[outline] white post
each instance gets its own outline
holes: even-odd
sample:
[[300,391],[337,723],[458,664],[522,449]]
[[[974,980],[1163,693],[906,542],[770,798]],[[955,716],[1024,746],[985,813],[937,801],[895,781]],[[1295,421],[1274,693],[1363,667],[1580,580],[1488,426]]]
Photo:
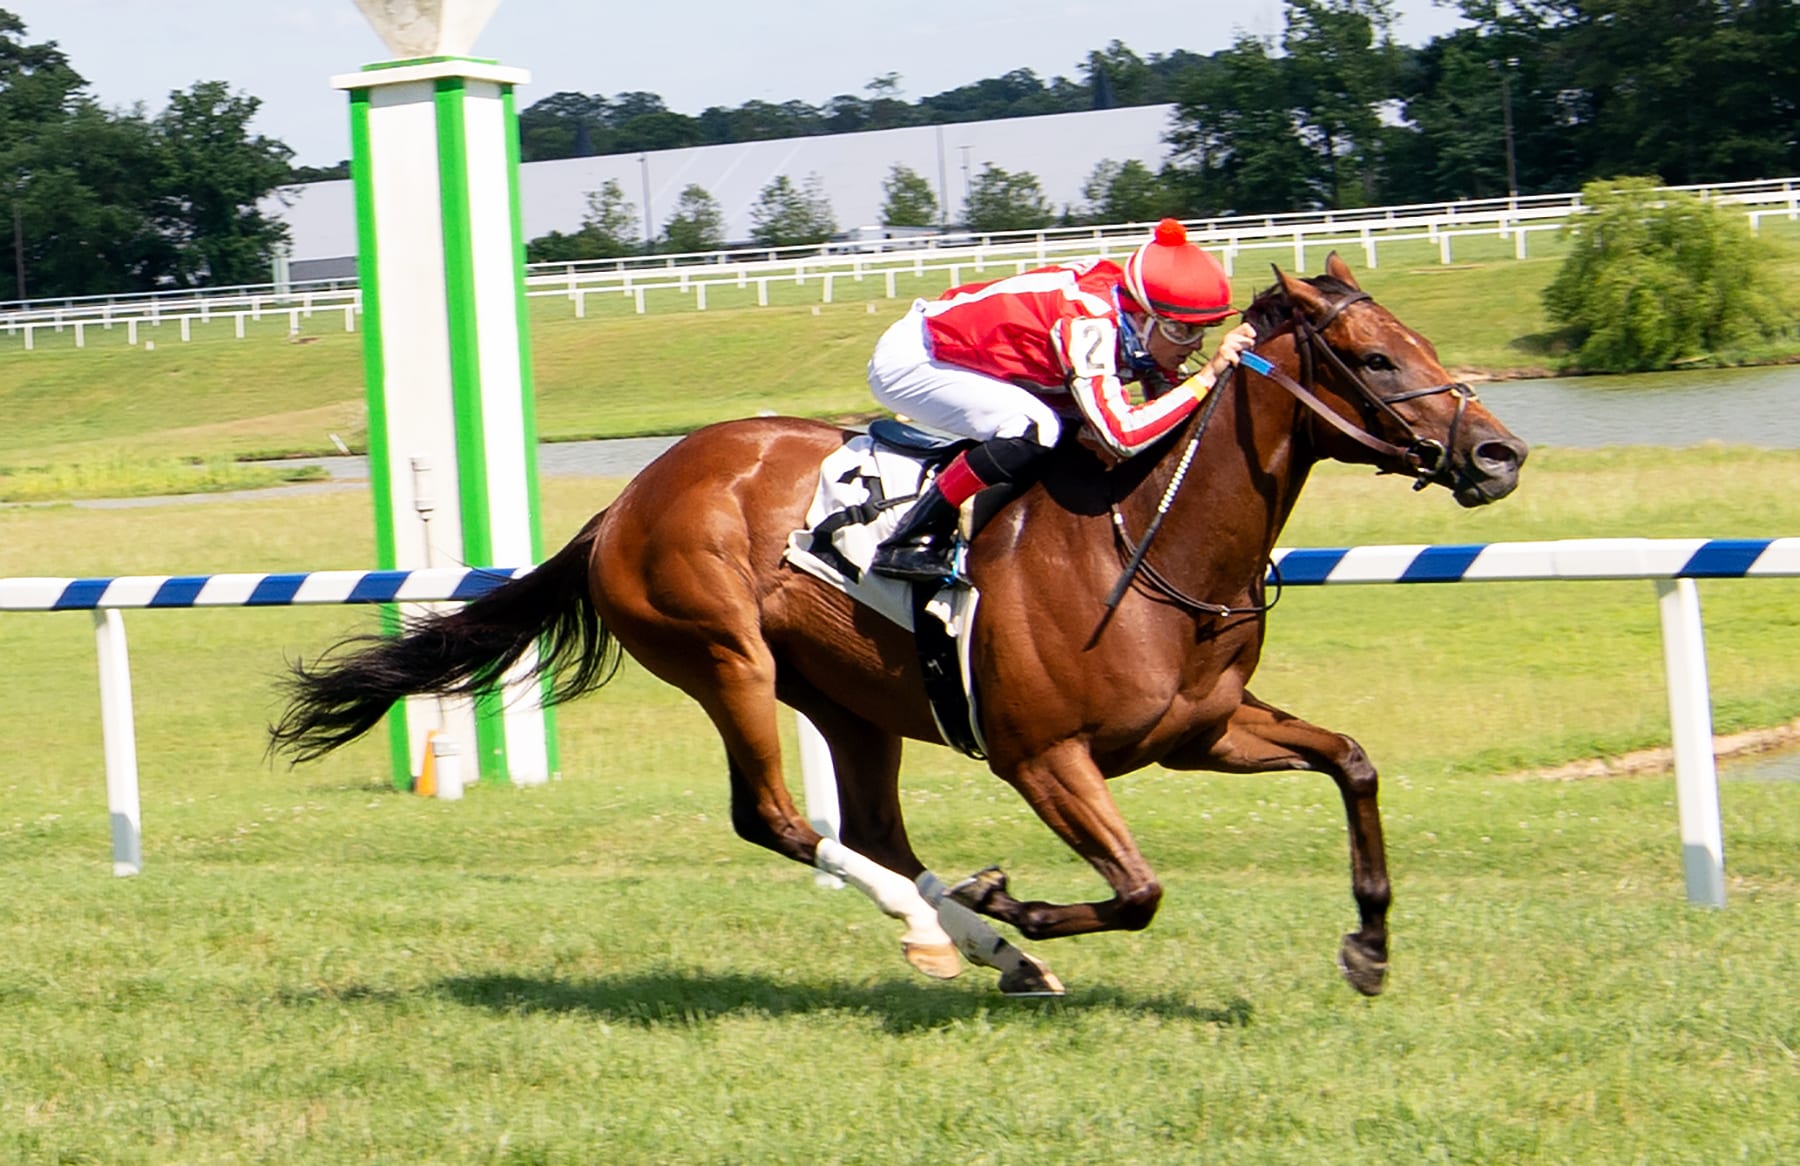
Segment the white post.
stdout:
[[118,877],[133,876],[141,872],[141,818],[134,720],[127,643],[121,614],[115,609],[95,609],[94,616],[97,649],[107,795],[113,844],[113,872]]
[[[378,566],[403,569],[419,565],[426,538],[425,516],[412,507],[411,457],[427,457],[437,490],[428,532],[441,551],[476,567],[536,562],[541,556],[532,371],[522,344],[526,329],[522,218],[519,204],[515,89],[529,80],[528,73],[467,55],[499,0],[355,0],[395,59],[331,80],[349,95],[371,472]],[[552,719],[541,703],[543,684],[518,682],[528,656],[497,690],[450,706],[466,780],[534,785],[559,768]],[[431,703],[411,699],[388,724],[395,787],[405,789],[423,767],[425,735],[439,725]],[[307,297],[288,311],[293,330],[313,303]],[[389,630],[398,629],[398,608],[382,612]]]
[[[840,816],[835,771],[828,745],[820,732],[804,715],[796,714],[804,802],[810,824],[821,836],[835,841],[839,839]],[[821,871],[815,874],[815,882],[822,887],[837,889],[844,885],[843,880],[827,872]]]
[[1725,905],[1723,846],[1708,682],[1700,607],[1694,580],[1656,580],[1668,689],[1683,864],[1689,902],[1719,908]]

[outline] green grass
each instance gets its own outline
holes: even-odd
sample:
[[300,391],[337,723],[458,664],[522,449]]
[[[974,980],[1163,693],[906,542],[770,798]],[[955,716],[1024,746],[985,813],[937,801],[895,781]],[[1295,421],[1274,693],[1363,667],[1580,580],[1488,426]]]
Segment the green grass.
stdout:
[[[268,768],[260,753],[281,657],[313,652],[371,617],[345,608],[129,613],[144,802],[145,874],[110,878],[91,623],[85,613],[0,615],[0,733],[10,761],[0,792],[0,1160],[127,1163],[255,1161],[610,1162],[1790,1162],[1800,1153],[1800,867],[1793,783],[1725,781],[1722,799],[1731,907],[1719,913],[1684,906],[1672,784],[1666,775],[1577,782],[1495,779],[1494,774],[1667,739],[1652,589],[1648,582],[1293,589],[1276,612],[1258,693],[1361,739],[1380,766],[1395,895],[1393,986],[1379,1001],[1357,999],[1330,965],[1338,934],[1352,926],[1341,807],[1327,780],[1306,773],[1248,778],[1146,772],[1115,782],[1114,793],[1168,894],[1150,930],[1034,945],[1072,987],[1061,1003],[1005,1002],[984,973],[945,984],[918,979],[897,957],[898,928],[853,893],[817,890],[808,872],[734,839],[720,749],[696,707],[629,664],[612,686],[561,712],[564,779],[533,791],[476,789],[460,804],[416,799],[387,787],[385,743],[367,740],[306,769]],[[1797,527],[1800,453],[1704,450],[1544,453],[1513,500],[1479,513],[1343,467],[1320,472],[1284,541],[1292,546],[1646,534],[1764,535]],[[358,568],[371,558],[366,496],[334,494],[121,512],[58,507],[0,511],[0,576]],[[946,875],[1001,861],[1029,896],[1094,896],[1100,884],[997,779],[944,749],[912,748],[902,793],[915,842]],[[1720,727],[1781,722],[1800,712],[1800,589],[1793,580],[1700,584]],[[547,481],[547,541],[555,546],[608,498],[614,483]]]
[[324,467],[313,465],[282,467],[248,465],[229,460],[205,462],[175,458],[136,459],[116,454],[111,460],[0,467],[0,502],[16,503],[205,493],[269,487],[285,483],[322,481],[329,476]]

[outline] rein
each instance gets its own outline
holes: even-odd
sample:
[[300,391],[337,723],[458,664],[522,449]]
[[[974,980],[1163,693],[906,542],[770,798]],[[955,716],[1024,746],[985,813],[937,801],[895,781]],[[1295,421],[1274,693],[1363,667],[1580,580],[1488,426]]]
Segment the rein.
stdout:
[[[1303,375],[1308,382],[1316,380],[1310,369],[1314,359],[1322,356],[1356,389],[1364,404],[1390,420],[1407,435],[1406,446],[1391,444],[1356,426],[1317,399],[1308,389],[1255,353],[1245,353],[1240,359],[1294,396],[1315,415],[1372,452],[1406,463],[1415,480],[1413,490],[1421,490],[1432,484],[1451,485],[1452,471],[1446,449],[1453,448],[1469,402],[1479,398],[1465,382],[1449,382],[1384,397],[1375,391],[1356,370],[1352,369],[1324,338],[1323,331],[1347,306],[1373,298],[1359,290],[1334,302],[1322,321],[1313,322],[1296,312],[1292,324],[1302,341]],[[1393,405],[1450,391],[1457,396],[1457,406],[1444,443],[1421,436]]]
[[[1303,343],[1297,345],[1306,381],[1315,381],[1311,368],[1316,358],[1324,357],[1356,390],[1364,405],[1389,419],[1406,434],[1406,445],[1393,444],[1350,422],[1319,399],[1310,389],[1252,350],[1240,354],[1239,363],[1283,388],[1311,413],[1347,437],[1380,456],[1406,465],[1414,478],[1414,491],[1435,483],[1451,485],[1452,470],[1446,451],[1453,448],[1469,402],[1478,398],[1471,388],[1463,382],[1450,382],[1383,397],[1356,371],[1323,338],[1323,331],[1347,306],[1373,298],[1359,290],[1332,303],[1323,320],[1314,323],[1296,311],[1290,324]],[[1096,640],[1134,580],[1139,578],[1182,607],[1219,618],[1268,612],[1280,601],[1281,581],[1278,569],[1269,563],[1268,572],[1274,576],[1275,595],[1268,602],[1236,607],[1199,600],[1175,586],[1145,559],[1185,477],[1233,368],[1229,368],[1212,391],[1141,541],[1133,544],[1117,501],[1108,504],[1116,536],[1129,559],[1105,602],[1105,611],[1094,634]],[[1393,407],[1397,404],[1446,392],[1456,393],[1457,406],[1444,444],[1423,436]]]
[[1236,367],[1229,367],[1211,390],[1197,423],[1193,426],[1185,448],[1141,542],[1134,544],[1126,529],[1123,515],[1116,501],[1108,503],[1116,535],[1130,558],[1105,602],[1105,610],[1090,641],[1090,647],[1104,630],[1118,604],[1135,579],[1142,577],[1144,581],[1179,605],[1221,618],[1266,612],[1280,600],[1280,576],[1276,571],[1276,596],[1267,603],[1235,607],[1213,603],[1193,597],[1170,582],[1146,560],[1146,555],[1187,473],[1200,441],[1227,386],[1227,380],[1237,372]]

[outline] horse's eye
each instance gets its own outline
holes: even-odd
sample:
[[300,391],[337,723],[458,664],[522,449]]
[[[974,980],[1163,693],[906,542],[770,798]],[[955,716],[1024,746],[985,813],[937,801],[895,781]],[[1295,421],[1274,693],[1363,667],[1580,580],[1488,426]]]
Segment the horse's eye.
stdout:
[[1384,354],[1377,352],[1368,354],[1362,360],[1366,368],[1377,371],[1393,371],[1396,365]]

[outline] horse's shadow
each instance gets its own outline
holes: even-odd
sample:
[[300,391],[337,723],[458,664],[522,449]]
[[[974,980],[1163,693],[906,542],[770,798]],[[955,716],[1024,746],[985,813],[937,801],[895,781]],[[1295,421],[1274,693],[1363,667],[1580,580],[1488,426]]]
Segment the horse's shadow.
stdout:
[[878,1018],[884,1032],[899,1034],[935,1029],[979,1016],[992,1025],[1063,1010],[1108,1010],[1225,1027],[1248,1027],[1255,1011],[1249,1000],[1236,995],[1218,1007],[1201,1006],[1172,995],[1145,996],[1108,988],[1079,991],[1060,998],[1022,999],[898,979],[866,984],[784,981],[761,975],[671,970],[572,980],[548,976],[484,974],[447,977],[436,984],[439,992],[462,1005],[507,1013],[572,1013],[644,1028],[689,1027],[735,1016],[782,1016],[829,1012],[859,1013]]

